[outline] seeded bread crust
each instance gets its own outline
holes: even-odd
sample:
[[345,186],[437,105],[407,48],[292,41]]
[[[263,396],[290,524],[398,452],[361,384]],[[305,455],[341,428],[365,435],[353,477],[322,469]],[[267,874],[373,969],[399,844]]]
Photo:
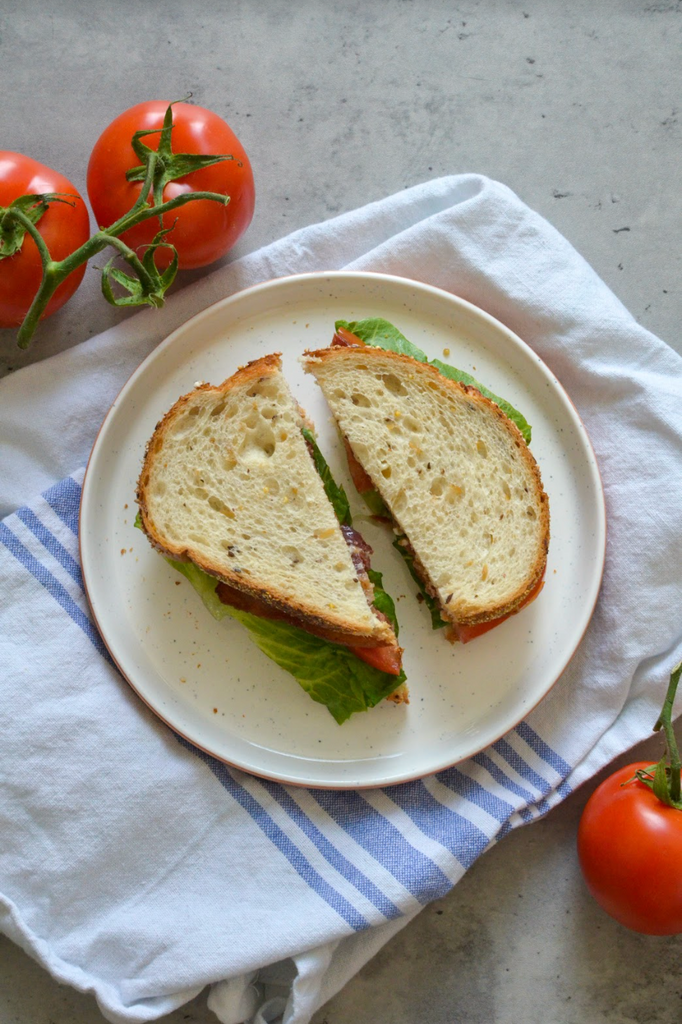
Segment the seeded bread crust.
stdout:
[[333,347],[304,353],[304,368],[316,378],[351,449],[386,504],[399,531],[407,535],[428,585],[437,593],[445,619],[458,626],[474,626],[506,616],[520,608],[544,576],[549,540],[549,506],[536,462],[517,427],[498,406],[474,388],[449,379],[429,364],[372,346]]
[[[335,642],[364,647],[395,643],[393,629],[368,606],[346,544],[299,430],[303,422],[283,380],[279,353],[253,361],[217,387],[203,383],[179,399],[161,419],[147,445],[136,494],[143,528],[152,545],[167,558],[196,564],[202,570],[260,602],[292,618],[301,627]],[[187,525],[175,529],[175,523],[202,516],[206,542],[186,536]],[[288,471],[298,486],[289,489]],[[298,555],[302,568],[298,577],[295,569]],[[254,487],[267,479],[272,487]],[[220,420],[229,414],[234,426]],[[265,492],[276,489],[279,500]],[[218,530],[225,538],[217,547]],[[322,602],[319,594],[336,598]],[[254,530],[249,524],[261,516]],[[269,521],[272,531],[262,528]],[[248,501],[248,509],[237,502]],[[279,529],[281,536],[270,536]]]

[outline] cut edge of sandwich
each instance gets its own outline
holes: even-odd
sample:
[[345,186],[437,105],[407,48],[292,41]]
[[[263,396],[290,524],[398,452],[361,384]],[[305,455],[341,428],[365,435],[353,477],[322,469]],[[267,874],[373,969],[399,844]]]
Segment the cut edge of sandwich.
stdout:
[[[205,572],[259,606],[260,610],[243,607],[265,617],[282,618],[323,639],[354,647],[397,646],[395,634],[390,624],[378,616],[367,595],[363,594],[371,617],[369,622],[361,623],[316,607],[301,599],[296,599],[272,586],[245,579],[243,575],[217,565],[185,540],[177,542],[162,534],[155,523],[150,492],[150,478],[171,429],[197,400],[197,396],[220,399],[241,387],[261,382],[281,370],[281,356],[277,353],[249,362],[219,386],[200,383],[189,393],[180,397],[158,423],[147,445],[137,488],[137,497],[142,528],[154,548],[167,558],[183,562],[192,562]],[[305,459],[310,459],[311,479],[323,494],[323,488],[306,447]],[[294,402],[284,382],[298,420],[297,428],[308,424],[301,410]],[[346,551],[347,545],[330,505],[330,511]],[[301,435],[301,444],[305,449],[305,443]]]
[[[495,403],[475,388],[446,377],[435,367],[403,354],[362,343],[358,345],[335,345],[323,349],[307,350],[302,359],[304,369],[316,377],[336,418],[336,412],[318,373],[328,367],[361,357],[370,367],[388,361],[400,372],[419,376],[434,390],[443,396],[457,394],[466,398],[495,419],[526,466],[533,485],[533,507],[538,519],[539,540],[535,556],[518,587],[502,601],[481,608],[445,599],[431,578],[401,520],[400,512],[394,507],[381,474],[371,473],[357,447],[344,431],[337,418],[337,424],[347,452],[355,461],[380,496],[391,517],[394,531],[399,536],[399,541],[412,558],[414,570],[421,580],[427,593],[439,603],[441,619],[453,629],[447,633],[450,640],[458,640],[457,627],[470,628],[500,621],[520,610],[540,592],[545,574],[549,541],[549,502],[543,487],[539,467],[518,428]],[[351,476],[357,477],[351,464]]]

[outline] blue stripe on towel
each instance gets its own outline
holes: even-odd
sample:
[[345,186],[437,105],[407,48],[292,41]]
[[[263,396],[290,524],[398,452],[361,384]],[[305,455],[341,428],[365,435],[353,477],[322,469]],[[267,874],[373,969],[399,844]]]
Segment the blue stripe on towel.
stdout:
[[468,868],[486,848],[492,839],[467,818],[436,800],[428,791],[420,780],[416,780],[384,791],[406,813],[423,833],[449,850],[464,867]]
[[81,487],[71,477],[67,477],[44,492],[43,497],[58,516],[76,537],[78,535],[78,528],[81,491]]
[[[472,761],[485,769],[498,784],[517,796],[523,799],[526,804],[533,804],[536,798],[532,793],[508,777],[502,770],[484,751],[472,757]],[[524,821],[533,821],[533,816],[528,807],[522,807],[517,811]]]
[[60,542],[38,518],[30,508],[22,508],[17,511],[16,515],[41,543],[45,548],[63,567],[82,590],[83,586],[82,574],[79,564]]
[[274,821],[258,802],[233,776],[227,766],[181,737],[177,736],[179,742],[203,761],[213,773],[221,784],[250,816],[267,837],[286,858],[304,881],[354,930],[359,931],[368,927],[370,922],[342,895],[319,874],[293,842]]
[[542,813],[546,813],[550,808],[544,796],[552,790],[552,784],[538,774],[509,743],[506,739],[502,738],[495,742],[492,747],[519,775],[533,786],[543,795],[539,798],[534,798],[532,801]]
[[[411,845],[392,823],[365,800],[361,793],[352,790],[340,791],[313,789],[310,793],[331,818],[345,830],[351,838],[392,874],[401,885],[422,904],[443,896],[452,888],[452,883],[435,862]],[[393,790],[387,790],[388,795],[392,795]]]
[[0,522],[0,540],[17,560],[46,590],[80,628],[98,651],[109,663],[113,664],[109,654],[98,632],[88,617],[78,606],[61,583],[28,551],[15,535],[4,523]]
[[[534,752],[544,760],[559,775],[564,779],[569,775],[572,770],[571,766],[542,739],[526,722],[522,721],[515,729],[518,734]],[[563,780],[556,789],[563,796],[567,796],[572,792],[571,787]]]
[[401,916],[402,912],[368,877],[342,854],[320,830],[283,787],[264,779],[259,779],[260,783],[313,843],[328,862],[389,920]]
[[494,793],[486,789],[478,782],[456,768],[452,768],[439,773],[436,777],[441,784],[479,807],[492,817],[501,823],[501,827],[496,834],[496,838],[500,838],[510,830],[509,819],[515,811],[515,807]]

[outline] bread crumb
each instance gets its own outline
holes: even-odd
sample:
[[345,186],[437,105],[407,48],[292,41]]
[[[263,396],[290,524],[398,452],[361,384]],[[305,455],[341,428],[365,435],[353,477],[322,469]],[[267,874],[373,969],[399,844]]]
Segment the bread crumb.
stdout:
[[451,353],[449,348],[444,348],[443,351],[443,356],[445,357],[449,357]]

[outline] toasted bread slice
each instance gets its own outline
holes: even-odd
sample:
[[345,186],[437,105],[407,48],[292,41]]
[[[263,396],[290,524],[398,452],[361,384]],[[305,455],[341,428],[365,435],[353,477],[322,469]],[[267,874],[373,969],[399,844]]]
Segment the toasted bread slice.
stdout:
[[178,400],[159,423],[146,448],[137,494],[142,524],[152,545],[172,560],[190,561],[235,590],[315,634],[357,647],[396,643],[393,630],[369,605],[342,532],[301,434],[302,416],[282,376],[280,355],[271,355],[249,363],[218,387],[202,384]]
[[440,602],[442,617],[454,626],[468,627],[499,619],[519,609],[538,587],[545,570],[549,536],[549,508],[537,464],[519,431],[498,406],[474,389],[446,378],[433,366],[372,346],[332,347],[306,354],[303,365],[315,376],[353,454],[390,511],[397,529],[405,534],[414,556],[414,565],[430,593]]

